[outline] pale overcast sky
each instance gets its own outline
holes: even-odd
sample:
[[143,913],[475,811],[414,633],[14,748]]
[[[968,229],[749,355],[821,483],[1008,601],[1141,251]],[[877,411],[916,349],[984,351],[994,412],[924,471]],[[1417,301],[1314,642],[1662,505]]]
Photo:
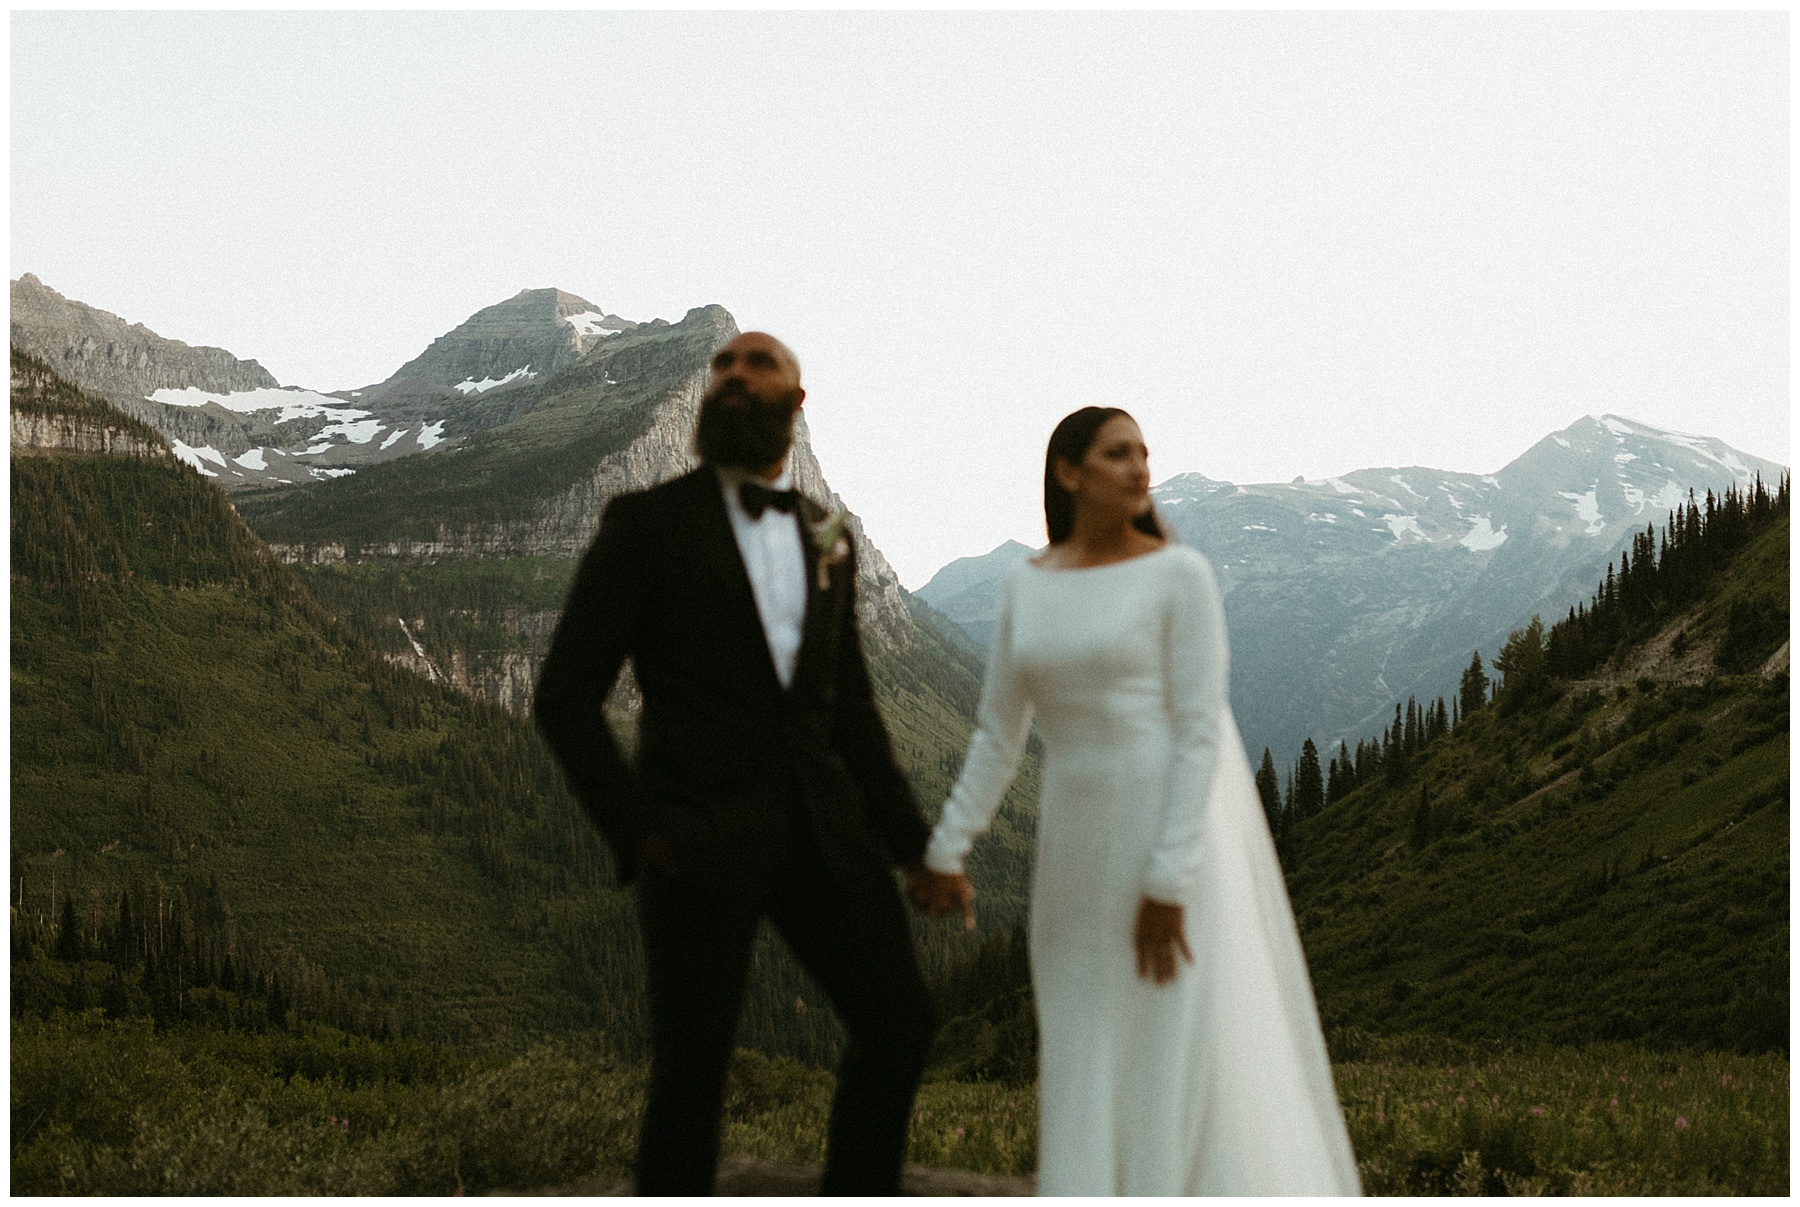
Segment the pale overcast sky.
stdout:
[[1157,480],[1188,470],[1239,482],[1316,478],[1377,464],[1488,472],[1586,413],[1613,412],[1788,462],[1788,17],[1784,12],[1340,13],[290,13],[16,12],[11,15],[11,270],[172,337],[258,359],[284,383],[331,390],[377,382],[474,311],[526,288],[558,286],[632,319],[669,318],[712,302],[790,342],[806,363],[809,419],[829,479],[913,588],[946,562],[1013,538],[1039,544],[1042,446],[1057,417],[1088,402],[1127,406],[1144,424]]

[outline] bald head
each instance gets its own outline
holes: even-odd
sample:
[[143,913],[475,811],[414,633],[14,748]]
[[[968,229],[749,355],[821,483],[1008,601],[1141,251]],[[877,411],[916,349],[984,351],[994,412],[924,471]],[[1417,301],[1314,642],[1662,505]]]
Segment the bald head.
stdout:
[[764,401],[772,401],[801,389],[801,372],[798,359],[784,343],[767,333],[752,331],[735,336],[715,354],[710,364],[711,374],[708,391],[713,392],[730,380],[738,380],[752,394]]

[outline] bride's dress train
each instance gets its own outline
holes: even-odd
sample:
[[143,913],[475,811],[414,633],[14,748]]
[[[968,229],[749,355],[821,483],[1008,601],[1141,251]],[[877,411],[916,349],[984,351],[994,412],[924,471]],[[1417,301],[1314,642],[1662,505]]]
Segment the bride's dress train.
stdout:
[[[1129,561],[1081,570],[1046,570],[1024,562],[1007,579],[974,740],[925,859],[936,871],[955,872],[1014,777],[1034,713],[1046,748],[1030,932],[1034,988],[1040,1024],[1040,1194],[1358,1194],[1359,1186],[1295,924],[1250,767],[1226,700],[1226,632],[1212,569],[1197,551],[1173,544]],[[1143,896],[1184,904],[1187,939],[1195,959],[1162,987],[1138,977],[1132,940],[1137,906]]]

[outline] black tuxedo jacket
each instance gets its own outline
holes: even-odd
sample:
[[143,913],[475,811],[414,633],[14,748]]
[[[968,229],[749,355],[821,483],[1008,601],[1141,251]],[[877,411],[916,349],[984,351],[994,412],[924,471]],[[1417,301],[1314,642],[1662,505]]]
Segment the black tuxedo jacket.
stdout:
[[[920,860],[929,834],[909,786],[896,764],[873,697],[855,621],[853,556],[827,563],[823,590],[810,526],[824,517],[818,504],[801,500],[808,595],[801,645],[792,682],[785,691],[779,683],[715,471],[704,467],[646,491],[614,497],[604,512],[598,536],[580,566],[536,687],[534,716],[578,797],[615,852],[623,879],[632,879],[645,835],[658,832],[673,850],[676,878],[700,886],[731,888],[765,882],[788,856],[796,825],[808,826],[835,879],[858,896],[875,883],[892,887],[887,868]],[[635,761],[626,761],[601,711],[626,657],[630,657],[643,698]]]

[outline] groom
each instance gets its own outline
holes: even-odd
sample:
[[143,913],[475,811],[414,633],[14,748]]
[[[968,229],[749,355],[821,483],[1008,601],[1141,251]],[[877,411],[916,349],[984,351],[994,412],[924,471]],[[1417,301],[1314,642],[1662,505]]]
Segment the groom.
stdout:
[[[874,703],[854,617],[854,554],[840,524],[792,487],[792,423],[805,397],[796,358],[776,339],[754,331],[735,337],[714,356],[694,438],[702,467],[656,488],[613,498],[578,573],[536,687],[535,717],[579,798],[613,849],[624,880],[637,881],[652,1029],[651,1077],[637,1158],[639,1194],[710,1194],[716,1173],[723,1089],[759,919],[767,918],[831,1001],[849,1036],[830,1118],[823,1194],[896,1194],[913,1096],[937,1025],[890,868],[902,865],[914,896],[928,901],[948,890],[921,862],[928,833]],[[628,656],[643,695],[636,758],[628,764],[602,716],[602,704]]]

